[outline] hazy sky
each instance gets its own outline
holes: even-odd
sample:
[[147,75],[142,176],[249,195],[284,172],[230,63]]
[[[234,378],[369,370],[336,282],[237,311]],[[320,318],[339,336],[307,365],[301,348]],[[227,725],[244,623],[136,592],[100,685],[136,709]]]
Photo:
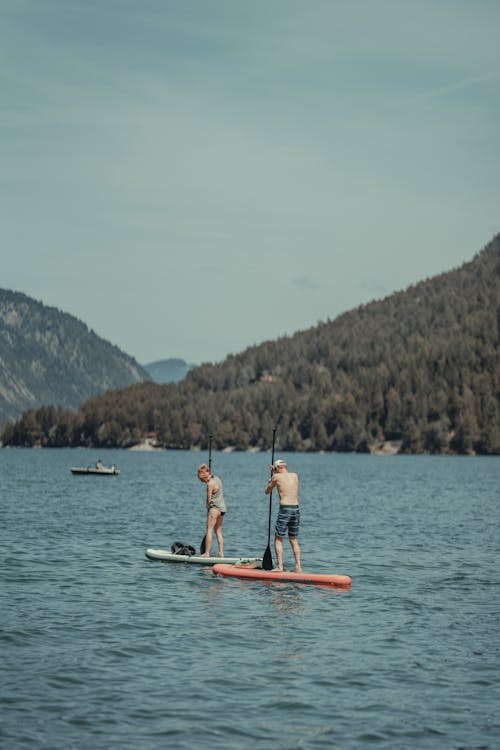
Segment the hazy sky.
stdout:
[[494,0],[147,0],[0,0],[0,287],[20,291],[75,316],[142,363],[178,356],[191,362],[218,361],[253,344],[301,329],[470,260],[500,229],[500,2]]

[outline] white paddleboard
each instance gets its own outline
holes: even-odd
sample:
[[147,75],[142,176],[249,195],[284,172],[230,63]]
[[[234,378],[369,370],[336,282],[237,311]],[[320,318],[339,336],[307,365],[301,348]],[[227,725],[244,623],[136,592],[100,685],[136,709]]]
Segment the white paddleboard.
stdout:
[[217,557],[213,556],[209,557],[205,557],[198,555],[191,556],[175,554],[166,550],[148,548],[145,552],[146,557],[150,560],[178,563],[185,563],[203,565],[213,565],[218,563],[227,564],[236,564],[255,563],[261,568],[262,558],[248,557]]

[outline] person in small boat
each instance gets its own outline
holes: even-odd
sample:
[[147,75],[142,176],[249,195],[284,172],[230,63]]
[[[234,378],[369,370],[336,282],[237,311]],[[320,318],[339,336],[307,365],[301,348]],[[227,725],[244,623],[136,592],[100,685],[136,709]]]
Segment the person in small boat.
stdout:
[[209,467],[205,464],[201,464],[197,471],[197,475],[200,481],[206,484],[206,502],[207,514],[205,544],[205,550],[202,557],[210,557],[210,551],[214,532],[216,537],[218,546],[217,557],[224,557],[224,541],[221,529],[226,509],[223,491],[222,480],[218,477],[212,476]]
[[101,459],[100,458],[96,461],[95,468],[98,470],[102,470],[104,467]]
[[275,570],[283,571],[283,539],[288,531],[288,537],[295,560],[294,572],[301,572],[300,548],[298,540],[300,521],[300,513],[298,497],[299,478],[297,474],[288,471],[286,462],[278,458],[271,467],[272,475],[265,489],[265,494],[270,494],[273,489],[277,488],[280,500],[279,510],[275,526],[275,548],[277,563]]

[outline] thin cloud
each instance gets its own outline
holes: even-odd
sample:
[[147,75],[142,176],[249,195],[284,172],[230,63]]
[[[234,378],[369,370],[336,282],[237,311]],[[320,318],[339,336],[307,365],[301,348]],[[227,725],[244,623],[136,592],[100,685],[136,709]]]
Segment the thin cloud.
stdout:
[[292,281],[293,286],[298,289],[303,290],[317,290],[321,288],[321,285],[313,279],[309,277],[305,276],[301,276],[294,279]]
[[476,76],[468,76],[460,80],[445,86],[429,90],[417,98],[430,98],[443,96],[456,91],[470,88],[494,81],[500,80],[500,72]]
[[364,292],[378,296],[385,295],[389,293],[389,289],[384,285],[376,281],[372,281],[370,282],[365,282],[360,285],[360,289]]

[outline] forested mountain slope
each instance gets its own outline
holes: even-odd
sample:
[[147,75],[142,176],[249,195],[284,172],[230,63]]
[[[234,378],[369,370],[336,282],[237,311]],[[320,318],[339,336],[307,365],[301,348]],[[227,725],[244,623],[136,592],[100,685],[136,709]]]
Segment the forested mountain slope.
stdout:
[[181,384],[161,386],[146,383],[93,398],[73,414],[28,414],[3,434],[4,441],[13,444],[54,444],[127,446],[140,440],[146,432],[155,432],[160,446],[181,448],[206,445],[210,431],[218,447],[232,446],[237,449],[269,448],[272,428],[279,418],[278,443],[281,450],[376,451],[385,441],[394,441],[402,452],[500,453],[499,395],[500,389],[499,331],[500,315],[500,234],[471,262],[383,299],[360,307],[311,329],[253,347],[216,365],[205,365],[191,370]]
[[0,424],[23,413],[28,408],[54,404],[64,407],[75,408],[91,395],[149,379],[149,375],[130,357],[108,342],[100,338],[83,323],[74,317],[53,307],[49,307],[21,293],[0,289]]

